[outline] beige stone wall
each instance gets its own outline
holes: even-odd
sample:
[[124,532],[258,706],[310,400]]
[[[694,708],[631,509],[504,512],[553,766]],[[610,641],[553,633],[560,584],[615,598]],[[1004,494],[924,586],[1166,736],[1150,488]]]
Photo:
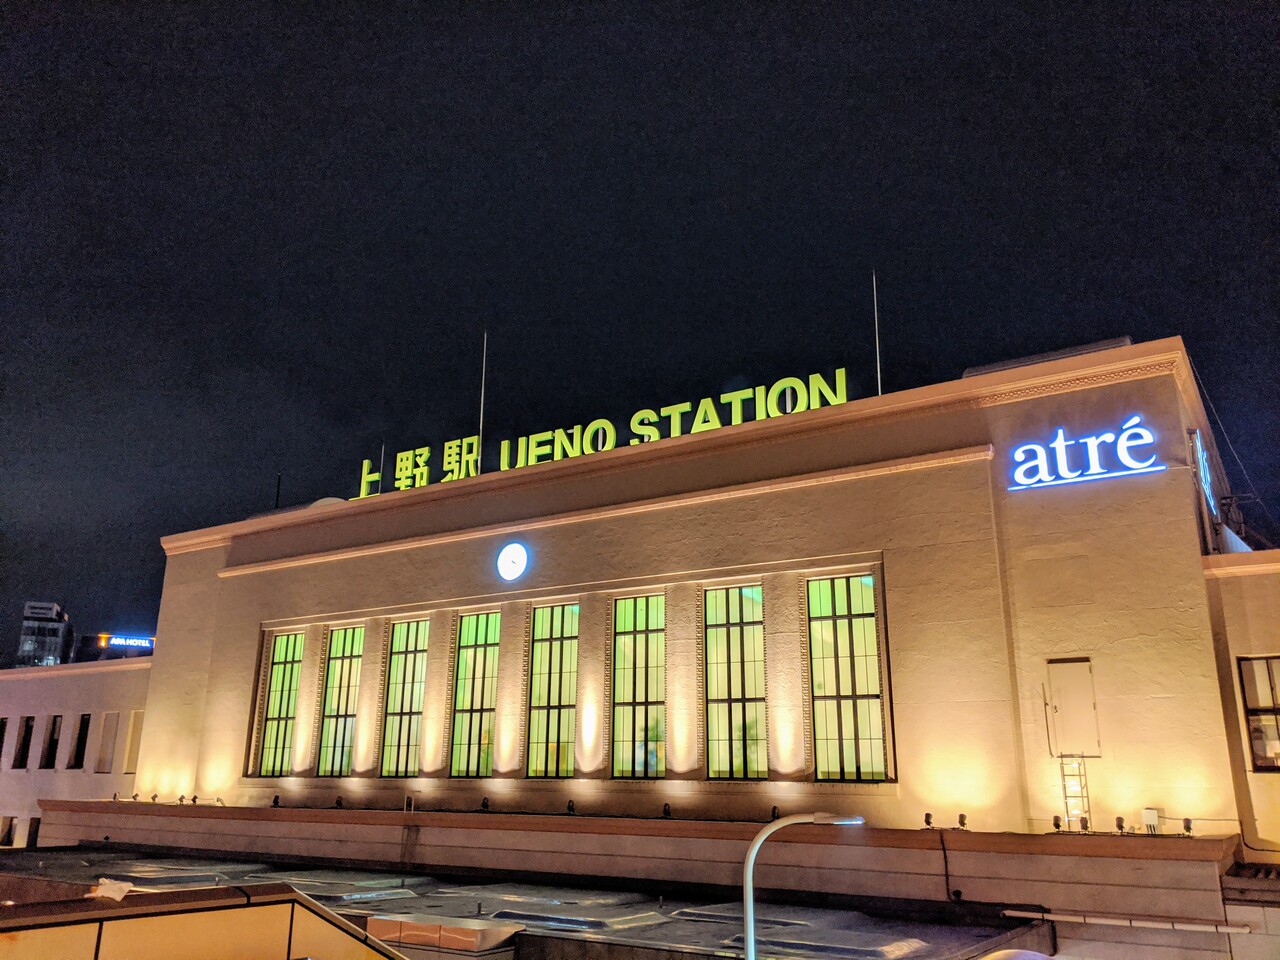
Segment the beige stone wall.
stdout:
[[[471,810],[486,796],[496,809],[559,812],[571,798],[581,810],[656,815],[665,801],[683,816],[763,819],[772,808],[856,810],[879,826],[916,827],[927,810],[947,825],[962,811],[979,830],[1044,830],[1062,805],[1058,762],[1047,753],[1042,691],[1049,659],[1088,656],[1094,666],[1102,755],[1088,761],[1094,824],[1107,827],[1117,814],[1134,824],[1147,804],[1199,819],[1235,817],[1235,804],[1198,542],[1195,480],[1184,441],[1188,415],[1172,368],[1163,374],[1081,376],[1074,386],[1043,389],[1037,372],[993,375],[1006,389],[998,398],[961,386],[931,406],[909,393],[673,441],[299,514],[171,543],[150,709],[165,721],[148,731],[139,783],[167,794],[195,790],[261,804],[279,792],[291,802],[399,807],[408,792],[422,805]],[[896,783],[814,784],[805,629],[799,584],[808,575],[865,571],[881,577],[895,731]],[[326,624],[365,622],[370,641],[391,618],[425,616],[432,620],[422,777],[396,782],[376,778],[378,717],[360,716],[356,776],[338,781],[307,778],[318,714],[319,644]],[[765,595],[770,777],[763,783],[705,781],[701,597],[707,583],[761,582]],[[654,784],[610,780],[607,613],[611,598],[657,590],[667,593],[668,778]],[[575,597],[584,610],[578,681],[578,778],[565,782],[524,780],[529,605]],[[494,778],[475,782],[447,778],[450,675],[457,611],[502,609]],[[1134,411],[1158,434],[1165,473],[1038,490],[1008,492],[1011,449],[1065,425],[1075,436],[1115,428]],[[307,630],[307,664],[299,700],[297,778],[245,778],[263,634],[285,629]],[[496,552],[510,538],[527,543],[533,558],[527,575],[508,586],[492,572]],[[368,639],[361,710],[378,703],[381,662]]]
[[[39,799],[110,798],[114,792],[128,798],[133,792],[134,775],[126,766],[130,717],[146,707],[151,658],[131,659],[0,671],[0,716],[7,720],[4,742],[0,746],[0,817],[15,817],[14,845],[23,846],[31,818],[40,816]],[[25,716],[34,716],[34,728],[26,768],[13,768],[20,721]],[[40,769],[48,722],[52,716],[62,716],[61,735],[51,769]],[[69,770],[81,714],[91,716],[82,768]],[[110,739],[107,752],[111,755],[108,772],[96,772],[105,735]],[[118,723],[112,736],[105,721],[108,713],[118,713]],[[144,734],[151,717],[140,716]]]
[[1116,427],[1127,414],[1139,411],[1160,440],[1160,452],[1170,469],[1158,474],[1034,491],[998,492],[997,509],[1002,534],[999,544],[1019,696],[1018,702],[1032,829],[1049,829],[1044,818],[1063,811],[1060,769],[1047,744],[1044,699],[1048,660],[1087,656],[1092,661],[1102,757],[1086,760],[1094,826],[1113,831],[1116,815],[1135,825],[1146,805],[1163,808],[1170,817],[1203,819],[1200,830],[1218,830],[1236,816],[1200,557],[1196,479],[1185,440],[1185,415],[1171,380],[1152,379],[1076,396],[1064,415],[1061,397],[1030,401],[997,427],[996,447],[1013,442],[1017,432],[1045,435],[1056,421],[1072,424],[1076,433]]
[[[215,646],[219,646],[225,629],[219,610],[221,593],[217,572],[225,562],[225,551],[215,549],[184,556],[181,562],[167,564],[158,621],[156,648],[152,658],[152,681],[147,704],[154,720],[144,730],[138,782],[151,791],[173,796],[191,792],[195,785],[200,740],[208,726],[222,726],[233,703],[252,696],[253,683],[233,695],[214,680],[221,674],[222,664],[214,659]],[[204,760],[214,782],[228,783],[243,770],[243,760],[238,756],[233,763],[229,758],[211,758]],[[256,677],[257,664],[247,666]]]
[[[895,784],[835,788],[804,783],[813,774],[807,715],[807,641],[801,630],[800,576],[803,572],[884,570],[887,610],[900,610],[901,637],[891,633],[891,647],[909,665],[894,668],[900,765],[915,781],[906,796],[917,797],[932,729],[977,724],[990,752],[1001,754],[982,787],[971,794],[972,813],[991,810],[1005,827],[1018,825],[999,804],[1013,792],[1014,751],[1008,715],[1007,668],[965,702],[941,701],[930,693],[926,671],[935,634],[915,622],[913,603],[927,603],[927,585],[941,575],[970,585],[964,600],[930,616],[934,627],[955,623],[985,650],[978,659],[1003,656],[1004,642],[992,550],[988,463],[982,459],[928,471],[956,474],[946,482],[956,510],[972,517],[971,543],[912,543],[908,549],[880,551],[890,517],[907,514],[900,497],[922,496],[927,479],[878,478],[783,491],[716,504],[700,503],[641,517],[592,520],[554,530],[532,542],[536,564],[564,563],[560,556],[575,553],[577,562],[564,576],[584,610],[584,642],[580,644],[578,754],[603,771],[609,760],[602,715],[608,704],[603,616],[614,596],[668,589],[668,762],[674,779],[704,776],[700,608],[703,586],[730,578],[764,583],[772,769],[779,785],[717,784],[715,801],[669,793],[662,784],[541,785],[520,795],[519,805],[560,810],[569,796],[588,806],[608,801],[656,812],[664,802],[718,808],[721,815],[763,816],[771,806],[826,802],[847,793],[886,817],[900,790]],[[290,629],[320,614],[307,633],[297,726],[301,743],[317,724],[322,625],[349,621],[358,610],[367,616],[365,683],[373,685],[365,704],[377,704],[375,678],[381,666],[369,640],[404,598],[424,602],[432,580],[466,567],[488,575],[495,543],[466,543],[219,581],[222,634],[210,676],[209,703],[223,720],[205,725],[198,790],[219,793],[256,786],[218,773],[244,763],[246,737],[251,728],[262,630]],[[531,604],[565,597],[564,584],[511,591],[528,599],[502,601],[500,592],[445,600],[446,609],[475,609],[498,604],[503,616],[495,742],[495,778],[522,778],[527,698],[528,610]],[[369,782],[338,786],[308,779],[261,787],[264,794],[300,789],[360,796],[383,787],[390,798],[419,784]],[[775,535],[821,516],[836,518],[823,531],[786,545],[780,556]],[[436,709],[429,714],[428,743],[441,739],[450,714]],[[376,751],[357,750],[357,773],[367,776],[376,770]],[[511,786],[460,786],[463,795],[494,791],[512,804]],[[324,604],[280,602],[302,591],[326,596]],[[439,592],[455,598],[465,584],[448,584]],[[436,633],[431,649],[452,640]],[[985,800],[991,783],[1000,783],[993,800]]]

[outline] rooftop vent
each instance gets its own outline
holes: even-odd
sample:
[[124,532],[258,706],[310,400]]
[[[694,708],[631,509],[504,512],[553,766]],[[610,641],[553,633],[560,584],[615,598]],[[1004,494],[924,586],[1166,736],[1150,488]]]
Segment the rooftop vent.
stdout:
[[1021,358],[1013,359],[965,369],[961,377],[967,378],[1057,360],[1118,348],[1132,346],[1133,342],[1131,337],[1125,336]]

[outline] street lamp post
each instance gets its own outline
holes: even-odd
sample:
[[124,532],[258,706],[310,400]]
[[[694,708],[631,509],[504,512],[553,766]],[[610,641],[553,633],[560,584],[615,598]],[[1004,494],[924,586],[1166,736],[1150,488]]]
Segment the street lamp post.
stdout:
[[745,960],[756,960],[756,947],[753,873],[758,853],[763,844],[771,835],[788,826],[795,824],[839,825],[850,826],[863,825],[864,819],[860,816],[844,816],[825,813],[805,813],[786,816],[771,822],[758,833],[749,846],[744,862],[743,875],[743,904]]

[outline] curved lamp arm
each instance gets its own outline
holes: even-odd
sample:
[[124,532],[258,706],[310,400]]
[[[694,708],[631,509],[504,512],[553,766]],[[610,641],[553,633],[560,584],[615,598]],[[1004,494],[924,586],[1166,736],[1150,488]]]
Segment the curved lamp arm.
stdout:
[[788,826],[796,824],[839,825],[851,826],[862,825],[865,820],[859,816],[843,816],[824,813],[805,813],[786,816],[767,824],[751,842],[744,861],[743,876],[743,904],[745,960],[756,960],[756,947],[753,873],[758,853],[763,844],[771,835]]

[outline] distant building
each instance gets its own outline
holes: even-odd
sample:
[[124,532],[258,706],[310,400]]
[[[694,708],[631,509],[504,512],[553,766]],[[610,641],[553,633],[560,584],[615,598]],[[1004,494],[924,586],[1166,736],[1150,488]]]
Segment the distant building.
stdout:
[[15,662],[16,667],[56,665],[67,661],[74,641],[74,634],[68,616],[57,603],[37,602],[28,602],[24,605],[23,624]]
[[50,799],[106,799],[114,794],[127,797],[134,791],[134,774],[138,760],[151,664],[148,658],[124,662],[60,664],[49,668],[0,670],[0,853],[9,847],[37,846],[42,804]]

